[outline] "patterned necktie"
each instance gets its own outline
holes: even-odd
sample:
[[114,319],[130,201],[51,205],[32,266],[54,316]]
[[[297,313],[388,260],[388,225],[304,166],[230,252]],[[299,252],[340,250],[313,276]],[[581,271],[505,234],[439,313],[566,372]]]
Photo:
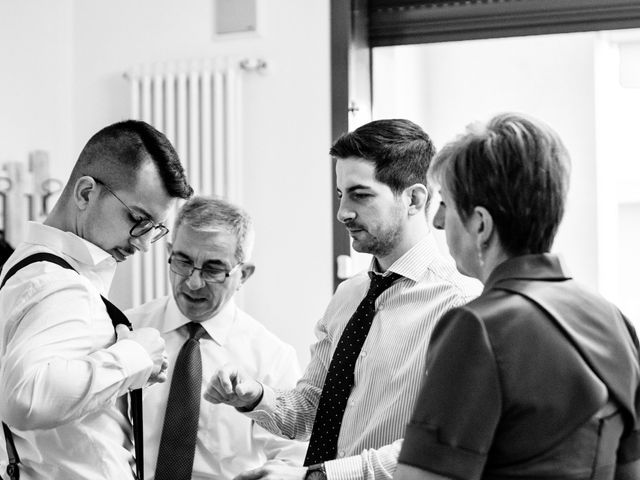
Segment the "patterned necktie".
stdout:
[[400,275],[392,272],[386,276],[379,275],[369,272],[371,283],[366,295],[359,305],[344,329],[331,360],[318,406],[308,449],[304,465],[308,466],[336,458],[337,445],[343,416],[350,393],[354,383],[354,367],[375,316],[375,302],[379,295],[391,285]]
[[202,365],[199,340],[205,332],[204,328],[199,324],[193,322],[186,325],[189,331],[189,337],[182,347],[176,360],[172,378],[161,438],[155,476],[155,480],[191,480],[199,419],[202,376]]

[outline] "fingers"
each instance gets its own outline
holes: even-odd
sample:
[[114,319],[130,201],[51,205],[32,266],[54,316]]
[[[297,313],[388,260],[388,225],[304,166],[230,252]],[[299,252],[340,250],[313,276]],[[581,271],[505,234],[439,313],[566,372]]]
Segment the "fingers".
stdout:
[[128,337],[131,332],[126,325],[122,324],[118,324],[115,329],[116,335],[118,339],[123,339]]
[[237,372],[227,367],[222,367],[211,379],[205,393],[205,398],[213,403],[226,403],[235,397],[234,386],[237,376]]
[[242,378],[237,369],[231,366],[225,366],[220,369],[211,379],[203,396],[208,401],[215,404],[223,403],[237,407],[246,407],[253,404],[262,393],[262,386],[254,380]]
[[160,370],[155,379],[156,383],[164,383],[167,379],[167,375],[168,365],[169,365],[166,353],[165,353],[162,358],[162,363],[160,369]]
[[227,403],[232,399],[233,389],[231,386],[231,392],[229,392],[229,385],[233,385],[229,378],[225,377],[223,372],[220,371],[212,377],[204,394],[204,398],[214,404]]
[[125,325],[121,324],[115,327],[117,337],[117,341],[128,340],[138,343],[147,353],[152,363],[152,369],[148,380],[148,384],[159,383],[165,382],[167,378],[168,359],[165,349],[165,341],[157,329],[148,327],[144,327],[131,331]]
[[236,385],[235,390],[236,395],[241,399],[249,403],[254,403],[262,394],[262,385],[256,381],[250,380],[251,381],[246,381]]
[[228,397],[232,396],[235,392],[235,385],[238,379],[238,373],[236,369],[229,367],[224,367],[218,371],[216,376],[218,381],[216,383],[219,387],[219,392]]
[[156,383],[163,383],[167,381],[168,376],[167,372],[169,364],[166,352],[163,352],[160,362],[156,365],[154,361],[154,366],[151,374],[148,380],[148,386]]
[[169,365],[167,356],[166,351],[162,358],[162,359],[161,371],[165,371],[168,369],[168,365]]
[[167,378],[167,374],[166,371],[161,371],[155,376],[154,381],[154,383],[162,383],[166,382]]

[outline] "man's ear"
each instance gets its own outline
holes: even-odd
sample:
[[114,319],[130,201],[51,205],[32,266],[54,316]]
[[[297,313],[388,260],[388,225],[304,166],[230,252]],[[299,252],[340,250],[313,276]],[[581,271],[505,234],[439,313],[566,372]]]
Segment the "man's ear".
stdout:
[[252,276],[255,271],[255,265],[251,263],[246,263],[242,265],[241,270],[241,284],[243,284]]
[[407,202],[408,211],[409,215],[414,215],[418,213],[424,212],[424,210],[428,196],[427,186],[417,183],[404,190],[403,195]]
[[92,198],[95,199],[97,195],[97,184],[93,178],[89,176],[82,176],[76,180],[73,192],[73,199],[77,206],[81,210],[85,210],[88,206]]

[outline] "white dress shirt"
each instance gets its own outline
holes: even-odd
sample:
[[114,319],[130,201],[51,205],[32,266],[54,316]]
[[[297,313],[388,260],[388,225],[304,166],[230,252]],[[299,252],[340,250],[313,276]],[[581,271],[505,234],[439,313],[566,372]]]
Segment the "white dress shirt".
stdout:
[[[115,341],[114,329],[100,295],[106,295],[115,271],[115,261],[107,252],[71,233],[35,223],[29,223],[26,241],[19,245],[4,267],[2,276],[18,261],[36,252],[51,252],[65,259],[78,273],[47,262],[31,264],[14,275],[0,291],[0,418],[11,427],[21,463],[21,479],[132,479],[133,458],[131,440],[131,425],[126,410],[126,392],[144,386],[152,370],[152,361],[142,346],[131,340]],[[7,462],[4,439],[0,443],[0,469],[4,473]]]
[[[390,266],[389,270],[403,276],[376,299],[376,314],[355,366],[354,383],[343,418],[338,443],[338,459],[325,462],[328,479],[390,479],[394,473],[405,427],[409,420],[424,376],[427,345],[436,322],[449,309],[467,302],[480,293],[481,284],[458,273],[451,261],[447,261],[438,251],[432,236],[428,235]],[[368,290],[370,282],[367,272],[362,272],[339,285],[323,317],[316,326],[317,342],[311,347],[311,360],[303,376],[294,390],[270,389],[266,381],[263,399],[253,411],[245,414],[271,431],[292,438],[308,439],[311,433],[318,403],[332,356],[343,330]]]
[[[214,405],[202,399],[192,479],[231,479],[239,473],[260,466],[271,459],[301,466],[308,443],[278,437],[266,431],[228,405]],[[211,376],[221,367],[229,362],[236,365],[252,377],[280,388],[293,388],[300,377],[300,370],[294,348],[283,342],[259,323],[236,306],[232,298],[215,317],[200,323],[207,332],[200,340],[204,392]],[[175,360],[179,351],[188,337],[186,324],[190,322],[179,310],[172,296],[166,296],[126,312],[134,327],[149,326],[158,328],[165,340],[169,363],[168,378],[165,383],[152,386],[144,391],[145,475],[147,479],[153,479]]]

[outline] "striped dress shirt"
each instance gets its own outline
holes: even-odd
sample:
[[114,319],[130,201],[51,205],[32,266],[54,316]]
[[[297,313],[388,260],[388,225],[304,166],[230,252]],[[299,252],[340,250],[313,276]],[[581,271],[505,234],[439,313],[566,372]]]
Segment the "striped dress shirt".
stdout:
[[[439,253],[433,237],[428,235],[390,266],[389,270],[403,276],[376,299],[376,315],[355,367],[355,380],[344,415],[338,441],[338,459],[324,463],[329,480],[390,479],[394,473],[405,428],[410,418],[425,372],[426,353],[430,336],[437,320],[449,309],[466,303],[480,293],[481,284],[458,273],[452,261]],[[263,398],[253,411],[246,414],[272,432],[286,437],[307,440],[311,433],[316,411],[331,359],[344,328],[366,293],[370,282],[367,272],[363,272],[341,283],[331,300],[323,317],[316,325],[317,342],[311,346],[311,360],[302,378],[294,390],[274,390],[265,385]]]

